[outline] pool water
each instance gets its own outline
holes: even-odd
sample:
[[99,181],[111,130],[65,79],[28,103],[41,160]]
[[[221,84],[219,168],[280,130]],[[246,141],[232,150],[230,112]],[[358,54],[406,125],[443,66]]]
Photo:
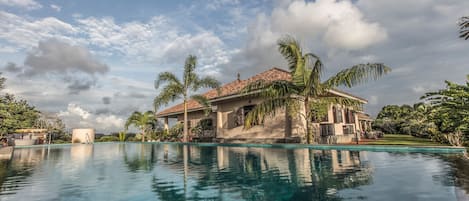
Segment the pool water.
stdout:
[[460,154],[447,154],[326,150],[240,147],[204,146],[173,144],[108,143],[108,144],[61,146],[15,149],[12,161],[0,160],[0,200],[65,200],[69,201],[78,200],[108,201],[119,200],[264,200],[270,201],[277,200],[394,200],[402,201],[433,200],[468,200],[469,180],[468,161]]

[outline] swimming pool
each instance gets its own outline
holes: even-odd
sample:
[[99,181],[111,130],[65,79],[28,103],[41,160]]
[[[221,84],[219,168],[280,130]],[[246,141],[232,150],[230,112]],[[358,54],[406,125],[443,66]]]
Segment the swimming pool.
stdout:
[[467,200],[469,187],[469,164],[462,154],[448,154],[408,152],[376,152],[370,151],[298,148],[217,146],[206,146],[153,143],[107,143],[90,145],[70,145],[15,149],[12,161],[0,160],[0,200],[107,200],[289,200],[463,200]]

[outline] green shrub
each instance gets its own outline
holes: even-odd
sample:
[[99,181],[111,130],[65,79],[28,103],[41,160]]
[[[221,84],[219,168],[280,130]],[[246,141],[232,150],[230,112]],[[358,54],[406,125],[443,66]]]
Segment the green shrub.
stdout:
[[61,144],[70,143],[70,141],[68,141],[57,139],[59,140],[53,140],[52,143],[55,144]]
[[98,142],[110,142],[119,141],[119,138],[115,136],[104,136],[96,140]]

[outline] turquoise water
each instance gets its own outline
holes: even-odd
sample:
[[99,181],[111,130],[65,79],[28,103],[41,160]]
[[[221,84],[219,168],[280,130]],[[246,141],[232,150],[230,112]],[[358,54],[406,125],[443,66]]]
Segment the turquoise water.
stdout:
[[329,150],[239,147],[205,146],[170,144],[146,144],[132,143],[126,144],[111,143],[105,144],[44,147],[16,149],[11,161],[0,161],[0,200],[65,200],[69,201],[78,200],[216,200],[382,200],[426,200],[468,200],[469,180],[469,162],[459,154],[447,154]]

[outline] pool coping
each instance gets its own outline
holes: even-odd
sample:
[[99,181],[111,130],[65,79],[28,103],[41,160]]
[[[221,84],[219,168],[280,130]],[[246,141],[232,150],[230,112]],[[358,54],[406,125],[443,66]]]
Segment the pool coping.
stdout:
[[[216,146],[231,147],[241,147],[264,148],[275,148],[298,149],[305,149],[305,148],[317,150],[339,150],[362,151],[387,152],[413,152],[436,153],[466,153],[466,147],[435,146],[411,146],[389,145],[326,145],[294,144],[283,143],[273,144],[257,144],[249,143],[245,144],[237,143],[194,143],[190,142],[186,143],[178,142],[143,142],[143,144],[171,144],[194,145],[204,147],[212,147]],[[14,147],[20,149],[25,148],[53,147],[69,146],[81,145],[83,144],[76,144],[68,143],[66,144],[47,144],[41,145],[19,146]],[[131,143],[142,144],[142,142],[96,142],[93,144],[120,144]]]

